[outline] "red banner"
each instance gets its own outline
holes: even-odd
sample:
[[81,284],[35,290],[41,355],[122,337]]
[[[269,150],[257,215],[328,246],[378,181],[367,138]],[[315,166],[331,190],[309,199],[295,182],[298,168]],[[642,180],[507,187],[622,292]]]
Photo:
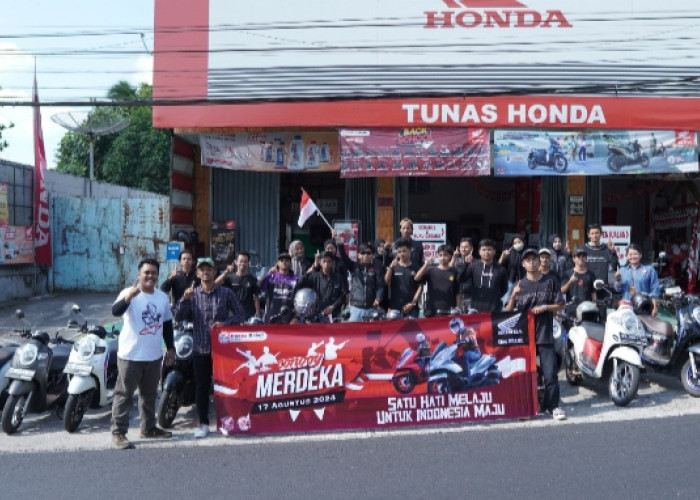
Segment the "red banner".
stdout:
[[262,325],[213,328],[212,338],[217,426],[221,434],[230,435],[382,428],[531,417],[537,414],[535,352],[530,317],[517,313],[499,313],[366,323],[345,323],[302,325]]
[[44,176],[46,169],[46,160],[39,104],[36,78],[35,77],[33,91],[34,113],[35,171],[35,205],[34,209],[35,255],[35,260],[37,264],[52,266],[52,251],[50,229],[48,194],[45,185]]
[[449,176],[471,177],[490,174],[489,132],[484,129],[478,128],[444,128],[414,127],[398,129],[384,128],[364,130],[340,130],[341,157],[340,161],[341,177]]

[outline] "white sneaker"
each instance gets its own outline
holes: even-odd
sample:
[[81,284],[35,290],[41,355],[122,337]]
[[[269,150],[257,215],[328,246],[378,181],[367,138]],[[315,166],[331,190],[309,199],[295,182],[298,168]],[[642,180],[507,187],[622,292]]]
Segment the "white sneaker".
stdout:
[[202,424],[194,433],[194,438],[197,439],[205,438],[208,435],[209,431],[209,426],[205,424]]
[[551,411],[553,419],[558,420],[564,420],[566,419],[566,415],[564,411],[560,408],[555,408],[555,409]]

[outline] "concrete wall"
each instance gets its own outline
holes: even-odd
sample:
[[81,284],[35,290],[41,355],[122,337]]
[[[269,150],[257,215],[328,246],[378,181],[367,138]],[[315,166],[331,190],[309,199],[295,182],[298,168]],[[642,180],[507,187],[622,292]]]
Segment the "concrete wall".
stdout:
[[161,196],[154,193],[97,181],[93,181],[84,178],[58,172],[54,170],[47,170],[45,177],[45,183],[48,191],[52,197],[81,197],[108,198],[156,198]]

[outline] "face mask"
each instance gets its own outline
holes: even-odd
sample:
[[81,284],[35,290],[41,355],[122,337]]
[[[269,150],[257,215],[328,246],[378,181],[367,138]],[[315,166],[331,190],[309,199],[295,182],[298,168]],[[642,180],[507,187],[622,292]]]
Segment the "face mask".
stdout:
[[518,243],[513,245],[513,249],[517,251],[521,251],[524,247],[524,244],[522,243]]

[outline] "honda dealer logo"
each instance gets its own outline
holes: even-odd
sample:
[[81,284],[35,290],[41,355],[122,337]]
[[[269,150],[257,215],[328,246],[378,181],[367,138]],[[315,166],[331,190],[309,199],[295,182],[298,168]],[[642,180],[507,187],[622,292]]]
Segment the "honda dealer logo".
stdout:
[[443,9],[438,11],[425,11],[426,19],[425,28],[572,28],[571,24],[561,10],[547,10],[542,12],[528,8],[528,6],[517,0],[442,0]]

